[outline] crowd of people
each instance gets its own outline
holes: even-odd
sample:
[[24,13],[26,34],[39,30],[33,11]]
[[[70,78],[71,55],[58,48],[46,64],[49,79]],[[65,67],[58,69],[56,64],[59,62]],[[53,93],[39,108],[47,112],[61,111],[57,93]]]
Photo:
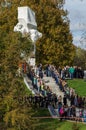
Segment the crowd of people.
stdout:
[[63,70],[60,66],[58,69],[58,70],[60,74],[62,79],[67,79],[67,78],[71,79],[76,78],[83,78],[84,74],[84,72],[82,68],[77,66],[70,66],[72,67],[68,66],[64,66],[66,67],[63,67]]
[[[52,105],[57,114],[60,118],[62,120],[63,118],[68,119],[78,120],[81,121],[85,121],[86,115],[86,97],[82,97],[77,95],[74,89],[70,88],[67,83],[66,80],[66,78],[71,78],[69,79],[78,78],[83,78],[84,74],[83,73],[83,69],[82,71],[81,67],[71,67],[67,66],[62,69],[59,67],[57,70],[55,66],[51,65],[47,65],[43,68],[42,64],[39,65],[34,67],[30,67],[29,71],[27,72],[27,76],[31,79],[33,87],[34,90],[35,88],[38,92],[38,94],[34,96],[29,96],[29,102],[37,107],[42,107],[46,108],[50,105]],[[49,86],[48,87],[43,79],[44,74],[45,75],[48,77],[52,76],[50,77],[54,78],[54,79],[56,83],[59,87],[60,90],[63,91],[64,95],[64,97],[56,95],[57,94],[53,93]],[[68,104],[68,99],[70,103],[70,105],[68,105]]]

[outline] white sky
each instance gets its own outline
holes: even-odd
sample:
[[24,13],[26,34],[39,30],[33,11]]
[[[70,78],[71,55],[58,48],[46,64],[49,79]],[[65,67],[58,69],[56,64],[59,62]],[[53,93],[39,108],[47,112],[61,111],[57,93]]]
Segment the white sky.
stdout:
[[[65,4],[64,8],[68,10],[69,14],[68,16],[70,20],[70,29],[73,35],[74,44],[78,46],[80,45],[80,43],[81,37],[84,31],[85,33],[86,29],[86,0],[65,0]],[[83,47],[86,47],[86,43],[84,41]]]

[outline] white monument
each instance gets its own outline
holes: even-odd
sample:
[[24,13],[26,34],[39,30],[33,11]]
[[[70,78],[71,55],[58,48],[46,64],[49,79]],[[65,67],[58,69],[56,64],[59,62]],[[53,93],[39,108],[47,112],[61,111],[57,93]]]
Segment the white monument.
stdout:
[[[33,52],[35,57],[36,46],[35,43],[38,39],[38,38],[42,37],[42,33],[40,33],[37,29],[37,25],[35,16],[35,12],[27,6],[23,6],[25,7],[18,7],[18,22],[16,26],[14,27],[14,31],[17,32],[17,31],[23,33],[21,34],[28,33],[30,34],[30,37],[32,41],[34,44],[34,51]],[[33,59],[31,62],[32,64]],[[34,60],[35,62],[35,59]]]
[[35,42],[36,42],[37,39],[41,37],[42,37],[42,35],[37,29],[37,25],[35,17],[35,15],[34,11],[33,11],[27,6],[23,6],[25,7],[18,7],[18,22],[16,26],[14,27],[14,31],[17,32],[18,31],[22,33],[22,34],[27,33],[29,33],[32,41]]

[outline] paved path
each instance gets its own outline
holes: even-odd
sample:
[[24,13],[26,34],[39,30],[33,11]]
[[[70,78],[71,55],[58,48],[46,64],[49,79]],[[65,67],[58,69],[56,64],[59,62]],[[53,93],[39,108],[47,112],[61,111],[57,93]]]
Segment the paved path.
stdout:
[[[62,95],[61,96],[63,97],[64,96],[64,92],[62,92],[59,88],[59,87],[56,83],[54,79],[52,77],[48,77],[44,76],[44,78],[43,78],[45,82],[45,84],[49,86],[52,92],[56,94],[58,96]],[[68,99],[67,102],[69,106],[70,104],[69,100]]]
[[[58,85],[56,83],[54,79],[55,78],[49,77],[44,76],[43,81],[44,79],[45,84],[49,86],[52,92],[56,94],[58,96],[59,96],[61,95],[63,98],[64,94],[61,90],[60,90]],[[27,86],[32,92],[33,94],[37,94],[39,92],[35,89],[34,89],[30,80],[30,78],[29,80],[27,76],[25,76],[24,79],[24,81]],[[69,106],[70,104],[69,100],[68,99],[67,102]]]
[[43,78],[45,82],[45,84],[49,86],[52,92],[59,96],[61,95],[63,98],[64,94],[61,90],[60,90],[58,85],[56,84],[55,80],[51,77],[46,77],[46,76]]

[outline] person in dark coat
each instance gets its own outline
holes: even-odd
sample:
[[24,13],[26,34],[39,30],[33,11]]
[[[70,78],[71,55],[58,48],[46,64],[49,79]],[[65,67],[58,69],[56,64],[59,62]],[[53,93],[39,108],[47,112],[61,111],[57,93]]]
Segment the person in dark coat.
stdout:
[[63,103],[66,107],[67,103],[67,99],[66,95],[64,95],[63,99]]
[[74,97],[75,99],[74,95],[71,95],[70,99],[71,105],[71,106],[74,105]]

